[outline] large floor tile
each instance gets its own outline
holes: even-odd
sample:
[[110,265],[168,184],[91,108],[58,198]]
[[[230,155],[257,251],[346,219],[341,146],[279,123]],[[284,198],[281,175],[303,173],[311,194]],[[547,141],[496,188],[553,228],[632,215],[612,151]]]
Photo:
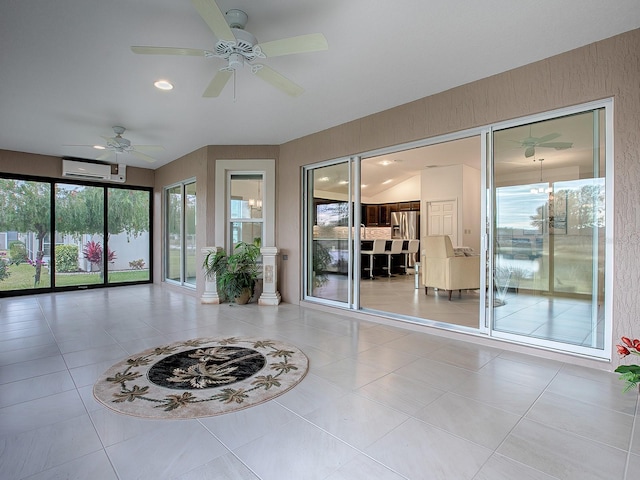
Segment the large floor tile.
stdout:
[[545,392],[526,415],[528,419],[563,430],[624,450],[629,448],[631,434],[633,427],[634,420],[633,416],[582,402],[578,399],[555,394],[549,392]]
[[68,371],[61,371],[4,384],[0,384],[0,408],[15,404],[40,398],[74,389],[76,388]]
[[87,414],[12,435],[3,434],[0,438],[0,471],[4,480],[20,479],[63,464],[88,454],[102,450],[102,446],[90,420]]
[[227,453],[227,451],[217,439],[195,420],[185,420],[169,422],[163,427],[147,432],[106,448],[107,453],[113,464],[116,471],[121,478],[149,479],[171,478],[184,474],[196,467],[207,463]]
[[198,421],[203,425],[223,443],[225,447],[231,450],[266,435],[298,417],[297,415],[276,402],[269,402],[250,408],[227,414],[202,418]]
[[445,393],[444,391],[429,386],[419,381],[410,379],[394,373],[391,373],[362,387],[356,391],[358,394],[382,404],[410,415],[414,415],[426,405],[432,402]]
[[68,391],[5,407],[0,409],[0,430],[3,435],[12,435],[36,429],[40,427],[87,414],[84,405],[75,389]]
[[474,399],[492,406],[519,415],[523,415],[533,404],[542,392],[542,389],[521,385],[517,385],[505,380],[488,377],[477,374],[473,374],[467,378],[465,382],[452,389],[454,393]]
[[512,460],[498,454],[494,454],[481,469],[479,473],[472,480],[558,480],[558,477],[554,477]]
[[349,394],[333,401],[305,416],[310,422],[358,449],[362,450],[408,419],[407,415],[355,394]]
[[231,452],[213,460],[186,473],[174,477],[173,480],[259,480],[259,478],[252,472],[235,456]]
[[58,466],[29,477],[25,480],[50,480],[54,479],[75,480],[84,480],[88,479],[97,480],[119,480],[105,452],[100,450]]
[[313,374],[308,373],[302,381],[294,388],[274,400],[299,415],[303,415],[322,407],[329,402],[335,399],[347,394],[349,390],[340,387],[323,378]]
[[453,394],[447,393],[425,407],[417,413],[415,417],[428,423],[443,429],[451,433],[491,449],[496,449],[522,417],[468,398]]
[[305,420],[297,419],[274,430],[268,434],[233,451],[239,458],[244,463],[263,480],[282,480],[285,471],[288,479],[322,480],[334,473],[342,466],[360,454],[356,450],[329,434],[313,426]]
[[492,451],[415,419],[410,419],[365,450],[371,457],[412,480],[448,480],[452,479],[461,480],[471,480],[490,456]]
[[499,448],[497,452],[515,461],[522,463],[547,474],[565,480],[623,480],[627,454],[625,452],[582,437],[528,420],[523,420],[514,430]]

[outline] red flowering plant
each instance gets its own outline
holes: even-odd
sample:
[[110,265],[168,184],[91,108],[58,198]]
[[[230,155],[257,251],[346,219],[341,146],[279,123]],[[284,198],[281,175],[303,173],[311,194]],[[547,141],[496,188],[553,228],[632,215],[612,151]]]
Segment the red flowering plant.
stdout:
[[[640,366],[636,365],[622,365],[615,369],[615,372],[620,373],[620,379],[626,381],[624,392],[626,392],[637,386],[640,382]],[[632,340],[627,337],[621,337],[623,345],[616,345],[619,354],[623,357],[625,357],[631,354],[640,356],[640,339],[634,339]]]

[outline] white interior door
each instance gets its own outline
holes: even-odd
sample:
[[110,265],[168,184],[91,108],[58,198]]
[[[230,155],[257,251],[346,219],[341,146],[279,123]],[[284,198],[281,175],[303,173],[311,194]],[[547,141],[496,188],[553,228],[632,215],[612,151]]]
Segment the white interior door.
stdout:
[[428,219],[427,226],[428,224],[427,235],[449,235],[454,246],[458,246],[457,229],[457,200],[448,200],[446,201],[441,201],[429,202],[427,210]]

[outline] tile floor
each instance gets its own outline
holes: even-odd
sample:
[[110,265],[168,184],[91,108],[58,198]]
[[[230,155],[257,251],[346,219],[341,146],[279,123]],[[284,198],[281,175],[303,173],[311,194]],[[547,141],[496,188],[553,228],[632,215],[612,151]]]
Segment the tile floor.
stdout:
[[[622,394],[618,375],[439,337],[286,304],[277,307],[201,305],[197,299],[154,285],[137,286],[0,299],[0,479],[99,479],[384,480],[415,479],[478,480],[635,479],[640,468],[640,428],[636,428],[638,394]],[[121,358],[154,346],[197,336],[267,336],[296,344],[310,357],[310,372],[296,388],[272,401],[236,413],[195,420],[157,421],[117,415],[92,398],[92,385],[98,375]]]

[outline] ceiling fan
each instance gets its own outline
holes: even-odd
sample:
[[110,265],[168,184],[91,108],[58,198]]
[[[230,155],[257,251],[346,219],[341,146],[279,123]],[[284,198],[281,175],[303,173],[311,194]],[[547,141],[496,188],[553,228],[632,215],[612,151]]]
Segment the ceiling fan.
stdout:
[[106,143],[104,146],[98,145],[67,145],[70,146],[88,146],[106,151],[95,159],[100,160],[106,160],[117,154],[131,154],[140,159],[151,163],[156,161],[150,154],[157,152],[163,151],[164,147],[157,145],[132,145],[130,140],[121,136],[127,130],[121,126],[112,126],[115,136],[112,137],[102,136]]
[[295,97],[303,93],[304,89],[266,65],[259,63],[252,63],[254,60],[299,53],[304,53],[327,50],[328,46],[325,36],[319,33],[298,36],[258,44],[257,38],[244,29],[249,16],[239,9],[232,9],[223,14],[214,0],[192,0],[192,3],[218,40],[213,50],[206,50],[187,48],[140,46],[132,46],[131,49],[135,54],[203,56],[207,58],[222,58],[228,63],[217,72],[203,93],[203,97],[218,97],[231,77],[247,63],[251,68],[252,73],[287,94]]
[[553,148],[556,150],[562,150],[570,148],[573,146],[573,142],[551,142],[562,135],[558,133],[552,133],[539,138],[531,136],[531,126],[530,128],[529,137],[526,138],[519,142],[521,147],[525,148],[525,158],[529,158],[535,155],[535,150],[537,147],[546,148]]

